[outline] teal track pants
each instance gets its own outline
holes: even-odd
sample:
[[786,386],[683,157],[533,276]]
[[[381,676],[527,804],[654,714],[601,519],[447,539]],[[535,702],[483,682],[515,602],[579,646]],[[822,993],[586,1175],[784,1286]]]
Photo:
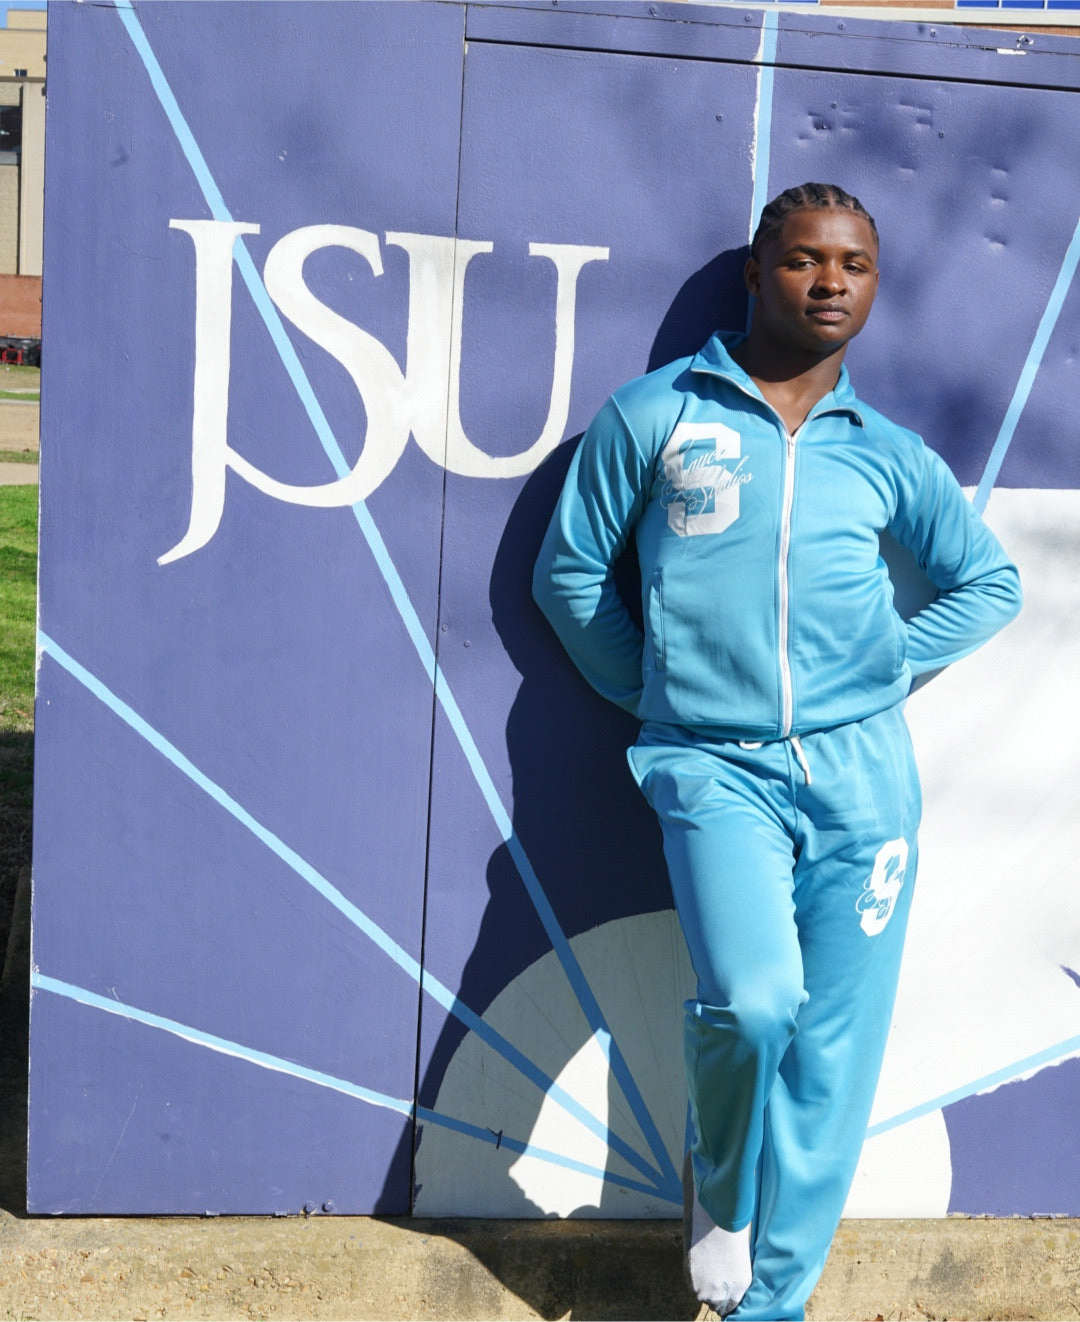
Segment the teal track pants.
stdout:
[[685,1006],[685,1054],[693,1131],[693,1168],[700,1202],[719,1226],[733,1231],[752,1223],[753,1282],[733,1319],[803,1319],[805,1304],[820,1274],[856,1168],[870,1113],[891,1016],[915,874],[921,800],[911,743],[900,707],[849,725],[761,745],[710,740],[687,728],[648,723],[628,755],[634,774],[660,819],[674,899],[697,978],[697,998]]

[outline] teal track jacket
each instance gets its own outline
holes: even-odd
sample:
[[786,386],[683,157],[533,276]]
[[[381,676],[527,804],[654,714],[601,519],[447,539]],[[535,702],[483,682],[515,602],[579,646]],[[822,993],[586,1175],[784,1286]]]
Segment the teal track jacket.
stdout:
[[[944,463],[917,435],[891,422],[855,398],[846,370],[793,436],[727,351],[744,337],[717,333],[700,352],[629,383],[614,394],[595,417],[575,455],[536,566],[533,593],[574,662],[599,693],[643,719],[697,728],[713,737],[770,740],[846,724],[891,707],[907,695],[913,677],[956,661],[987,640],[1019,611],[1019,575]],[[937,598],[906,624],[893,608],[893,590],[877,540],[883,529],[909,549],[938,590]],[[641,573],[644,636],[616,590],[612,565],[635,533]]]

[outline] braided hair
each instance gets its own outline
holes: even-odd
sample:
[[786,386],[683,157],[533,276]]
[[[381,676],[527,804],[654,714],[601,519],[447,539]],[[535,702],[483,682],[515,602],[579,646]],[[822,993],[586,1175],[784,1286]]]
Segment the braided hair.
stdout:
[[864,218],[868,222],[876,240],[878,236],[877,228],[873,218],[856,198],[835,184],[809,183],[786,189],[764,207],[750,247],[751,258],[759,259],[761,245],[774,237],[779,231],[788,215],[800,210],[840,207],[850,210]]

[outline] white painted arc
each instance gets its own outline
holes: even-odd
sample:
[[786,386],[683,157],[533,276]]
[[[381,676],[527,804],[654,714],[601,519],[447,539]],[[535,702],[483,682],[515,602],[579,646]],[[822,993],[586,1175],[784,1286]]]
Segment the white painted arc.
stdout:
[[[997,490],[987,517],[1018,564],[1027,592],[1021,621],[916,694],[907,707],[926,790],[920,866],[901,985],[872,1124],[913,1111],[910,1120],[868,1141],[849,1205],[864,1216],[941,1215],[947,1210],[951,1180],[948,1134],[934,1098],[966,1096],[1030,1073],[1013,1065],[1075,1038],[1080,992],[1061,967],[1080,968],[1080,924],[1071,883],[1080,849],[1080,793],[1074,773],[1080,738],[1080,691],[1053,678],[1076,672],[1080,649],[1080,585],[1073,570],[1080,552],[1080,491]],[[605,924],[570,943],[617,1034],[670,1152],[681,1148],[685,1105],[681,1060],[681,1002],[694,985],[673,914],[652,914]],[[675,1212],[630,1191],[615,1191],[596,1179],[571,1180],[556,1168],[505,1155],[500,1163],[428,1131],[419,1149],[417,1213],[437,1215],[456,1207],[475,1215],[667,1216]],[[549,955],[529,968],[494,1001],[487,1014],[515,1025],[516,1040],[631,1143],[637,1133],[579,1011],[562,1003],[558,973]],[[616,1170],[589,1135],[547,1103],[536,1110],[475,1040],[467,1038],[447,1070],[437,1108],[498,1129],[504,1116],[538,1145]],[[651,1016],[634,1030],[620,1016],[645,1004]],[[647,968],[654,982],[647,994],[627,981]],[[994,757],[978,755],[990,741]]]

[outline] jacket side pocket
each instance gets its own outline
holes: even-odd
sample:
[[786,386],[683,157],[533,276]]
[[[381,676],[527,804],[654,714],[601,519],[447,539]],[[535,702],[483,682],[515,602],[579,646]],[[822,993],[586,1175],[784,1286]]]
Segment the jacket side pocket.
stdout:
[[647,661],[650,668],[656,671],[662,671],[666,668],[662,582],[662,571],[657,567],[653,572],[649,587],[648,600],[648,636]]

